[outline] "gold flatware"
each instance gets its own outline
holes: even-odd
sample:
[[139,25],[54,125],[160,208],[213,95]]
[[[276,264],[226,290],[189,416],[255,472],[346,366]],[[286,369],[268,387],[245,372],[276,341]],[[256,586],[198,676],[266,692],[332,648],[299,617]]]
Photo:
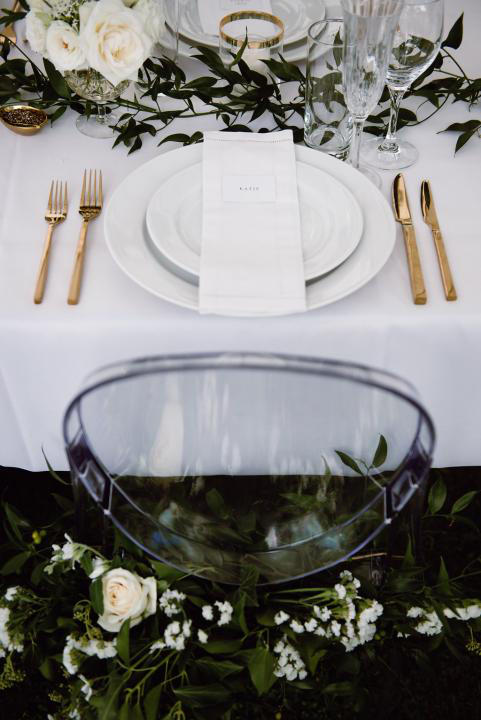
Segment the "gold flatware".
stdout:
[[432,234],[440,268],[445,295],[447,301],[453,301],[457,299],[457,295],[452,276],[438,220],[429,180],[423,180],[421,187],[421,204],[424,221],[431,227]]
[[[17,41],[16,34],[14,28],[14,23],[6,26],[2,29],[0,27],[0,45],[4,43],[6,37],[11,40],[15,45]],[[22,9],[20,4],[18,0],[13,3],[12,12],[18,12]]]
[[13,132],[22,135],[32,135],[40,131],[48,121],[48,115],[44,110],[27,105],[18,104],[0,107],[0,120],[4,126]]
[[427,300],[426,292],[420,259],[408,201],[404,178],[402,174],[398,174],[394,180],[392,190],[392,200],[395,217],[397,222],[401,223],[405,242],[413,299],[415,304],[425,304]]
[[78,303],[86,248],[86,241],[88,226],[89,222],[97,217],[101,212],[103,201],[102,178],[102,172],[99,170],[98,183],[98,193],[97,190],[97,170],[88,172],[88,183],[87,180],[87,170],[84,171],[79,212],[83,219],[83,221],[77,246],[74,267],[72,275],[68,297],[68,304],[74,305]]
[[52,181],[50,189],[48,204],[45,216],[45,219],[48,224],[48,229],[36,282],[34,297],[35,304],[40,304],[43,299],[48,270],[49,257],[53,232],[54,227],[66,218],[68,209],[67,190],[67,183]]

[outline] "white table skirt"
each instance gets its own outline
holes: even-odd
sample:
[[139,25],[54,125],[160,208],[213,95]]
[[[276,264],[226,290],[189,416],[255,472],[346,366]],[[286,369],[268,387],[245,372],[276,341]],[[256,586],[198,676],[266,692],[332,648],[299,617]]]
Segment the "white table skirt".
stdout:
[[[343,301],[307,314],[273,319],[239,319],[204,316],[173,306],[147,293],[124,276],[111,258],[104,242],[101,219],[90,226],[81,301],[78,306],[67,306],[66,299],[79,228],[78,203],[83,167],[99,167],[104,171],[106,199],[124,176],[168,147],[157,148],[155,142],[129,157],[121,146],[112,151],[109,142],[83,137],[74,127],[75,114],[68,114],[36,136],[24,139],[0,127],[0,421],[0,465],[37,470],[45,469],[42,447],[55,469],[67,469],[61,433],[63,411],[86,374],[101,365],[122,359],[155,354],[227,350],[293,353],[355,361],[387,369],[412,381],[435,421],[438,437],[435,466],[481,465],[481,140],[475,138],[454,158],[454,134],[435,134],[450,123],[480,117],[481,110],[469,112],[463,103],[445,108],[422,126],[401,131],[420,149],[420,160],[405,173],[425,274],[429,304],[413,306],[400,227],[396,249],[384,269],[367,286]],[[45,232],[43,218],[51,178],[68,179],[70,192],[69,218],[56,230],[44,303],[36,307],[31,300]],[[445,301],[430,230],[423,222],[418,199],[421,179],[430,178],[459,296],[454,304]],[[479,32],[481,16],[480,0],[465,0],[465,36],[461,58],[472,77],[479,76]],[[178,122],[168,132],[216,127],[204,119]],[[446,2],[446,27],[450,27],[462,9],[457,3]],[[383,173],[385,195],[389,197],[394,173]]]

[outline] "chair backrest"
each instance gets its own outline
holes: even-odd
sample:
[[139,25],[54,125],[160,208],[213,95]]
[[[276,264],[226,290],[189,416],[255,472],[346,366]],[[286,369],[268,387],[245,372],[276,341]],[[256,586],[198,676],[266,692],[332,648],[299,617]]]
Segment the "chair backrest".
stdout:
[[80,481],[117,527],[148,552],[167,563],[217,581],[238,583],[247,566],[256,566],[263,582],[283,582],[341,562],[364,546],[383,529],[414,495],[430,466],[434,442],[433,424],[408,383],[390,374],[354,364],[290,356],[229,353],[148,358],[107,367],[91,376],[67,409],[63,425],[66,447],[74,479]]

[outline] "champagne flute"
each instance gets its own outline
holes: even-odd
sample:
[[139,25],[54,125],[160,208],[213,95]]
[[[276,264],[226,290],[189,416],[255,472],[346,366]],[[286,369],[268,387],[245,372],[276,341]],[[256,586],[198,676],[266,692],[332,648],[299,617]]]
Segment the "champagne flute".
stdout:
[[345,100],[353,119],[354,131],[351,143],[350,156],[351,164],[369,178],[378,187],[382,186],[379,175],[368,168],[359,166],[360,148],[363,126],[366,119],[376,106],[382,94],[395,31],[404,0],[340,0],[344,18],[344,52],[343,81]]
[[391,110],[387,133],[384,139],[376,137],[364,143],[361,153],[361,160],[377,168],[397,170],[412,165],[418,158],[418,150],[409,142],[399,140],[396,136],[397,121],[402,98],[412,84],[434,61],[439,51],[443,32],[444,10],[444,0],[406,0],[394,38],[393,47],[386,78],[391,100]]

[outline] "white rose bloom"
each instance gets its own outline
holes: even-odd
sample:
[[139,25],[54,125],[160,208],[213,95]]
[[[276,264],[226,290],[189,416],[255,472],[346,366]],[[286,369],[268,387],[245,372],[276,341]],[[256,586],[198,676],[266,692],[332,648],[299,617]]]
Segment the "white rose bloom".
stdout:
[[114,85],[128,79],[134,79],[138,70],[149,56],[152,44],[151,40],[147,33],[139,16],[135,11],[125,7],[122,0],[102,0],[95,3],[85,23],[81,24],[80,36],[84,45],[88,64],[102,75]]
[[32,50],[39,53],[44,54],[46,46],[47,27],[34,10],[30,10],[26,16],[26,38]]
[[104,611],[98,620],[99,625],[108,632],[118,632],[125,620],[130,619],[131,628],[140,623],[142,619],[156,612],[157,592],[156,580],[152,577],[144,579],[122,568],[109,570],[102,578]]
[[[85,54],[79,36],[68,23],[57,20],[51,23],[47,31],[46,40],[46,49],[48,57],[58,70],[61,72],[78,69],[85,66]],[[65,559],[69,559],[68,554],[64,552]]]
[[147,33],[153,42],[160,42],[165,32],[165,28],[166,20],[163,12],[161,3],[157,0],[138,0],[134,6],[133,11],[138,14]]
[[51,9],[49,5],[43,0],[28,0],[28,4],[31,10],[35,10],[35,11],[44,13],[49,14],[51,13]]

